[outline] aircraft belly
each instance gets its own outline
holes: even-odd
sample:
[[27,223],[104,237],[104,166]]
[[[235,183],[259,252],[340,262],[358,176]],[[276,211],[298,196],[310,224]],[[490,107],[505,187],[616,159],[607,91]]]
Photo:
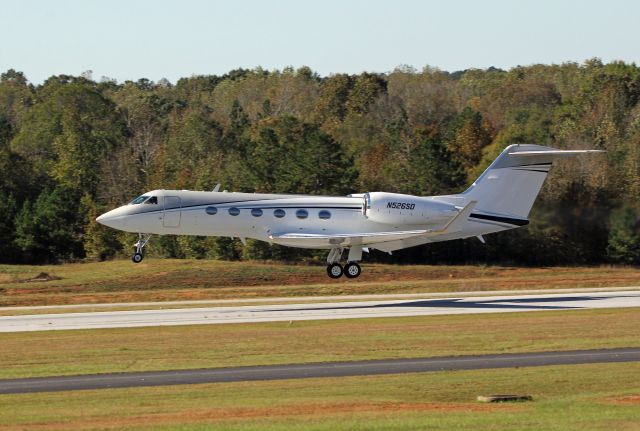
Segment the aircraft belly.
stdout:
[[388,237],[385,239],[382,237],[374,237],[366,238],[354,236],[355,237],[344,238],[339,241],[325,238],[319,239],[308,238],[290,239],[274,239],[268,240],[272,243],[287,246],[301,248],[330,249],[338,247],[369,246],[374,246],[378,244],[383,244],[389,241]]

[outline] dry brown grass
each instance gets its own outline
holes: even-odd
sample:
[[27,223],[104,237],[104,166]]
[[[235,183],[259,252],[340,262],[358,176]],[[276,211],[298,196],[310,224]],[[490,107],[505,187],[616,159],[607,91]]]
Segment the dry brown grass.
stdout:
[[[397,402],[364,402],[354,402],[294,403],[286,405],[270,407],[236,407],[187,409],[179,412],[143,414],[132,417],[123,417],[102,418],[99,425],[100,429],[120,429],[124,427],[152,427],[170,424],[197,423],[207,423],[225,421],[265,420],[296,418],[303,417],[307,420],[318,420],[322,418],[336,417],[354,414],[362,414],[377,415],[382,414],[427,413],[460,413],[517,412],[520,407],[511,405],[495,405],[464,403],[425,402],[421,403]],[[56,422],[29,425],[29,429],[36,430],[59,430],[84,429],[97,425],[91,420],[77,419],[72,421]],[[0,427],[4,430],[22,430],[22,427]]]
[[602,400],[607,403],[615,404],[630,405],[640,405],[640,395],[629,395],[627,396],[609,397]]
[[[365,265],[363,274],[358,280],[329,280],[322,266],[287,265],[247,262],[232,262],[150,259],[137,266],[128,261],[122,261],[38,267],[28,266],[0,266],[0,306],[23,305],[39,305],[215,299],[362,294],[505,290],[635,286],[640,278],[640,272],[637,268],[589,267],[528,268],[461,266],[415,266]],[[31,277],[43,271],[62,280],[17,282]]]

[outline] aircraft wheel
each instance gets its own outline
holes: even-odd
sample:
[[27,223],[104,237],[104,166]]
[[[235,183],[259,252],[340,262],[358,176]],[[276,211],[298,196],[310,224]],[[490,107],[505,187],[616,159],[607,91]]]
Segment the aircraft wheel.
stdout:
[[143,259],[143,255],[140,253],[135,253],[132,257],[132,261],[135,263],[140,263]]
[[344,268],[344,273],[346,277],[351,278],[357,278],[361,273],[361,268],[356,262],[352,262],[347,264]]
[[327,273],[330,277],[335,279],[339,278],[343,275],[343,271],[342,266],[338,263],[334,263],[327,266]]

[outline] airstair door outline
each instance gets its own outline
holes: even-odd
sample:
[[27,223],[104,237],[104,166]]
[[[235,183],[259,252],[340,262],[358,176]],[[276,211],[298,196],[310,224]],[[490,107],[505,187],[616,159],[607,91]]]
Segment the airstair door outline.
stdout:
[[171,228],[180,226],[181,214],[181,201],[180,197],[174,196],[164,196],[164,207],[163,226]]

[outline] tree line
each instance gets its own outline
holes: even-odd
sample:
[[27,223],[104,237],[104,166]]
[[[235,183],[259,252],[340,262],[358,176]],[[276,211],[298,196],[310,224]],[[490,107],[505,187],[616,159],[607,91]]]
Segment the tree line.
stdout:
[[[218,182],[231,191],[343,195],[354,192],[383,191],[428,195],[460,192],[471,183],[508,144],[533,143],[567,149],[607,149],[606,156],[563,161],[554,168],[532,213],[530,227],[487,237],[486,246],[474,239],[427,245],[388,255],[373,253],[369,259],[391,262],[475,262],[543,265],[558,264],[640,263],[640,235],[637,215],[640,192],[640,68],[633,64],[592,59],[581,64],[535,65],[510,69],[472,69],[451,73],[432,68],[400,67],[389,73],[336,74],[323,78],[307,67],[269,71],[237,69],[224,75],[192,76],[175,82],[142,80],[119,83],[106,77],[95,81],[90,74],[52,76],[40,85],[32,85],[22,73],[11,69],[0,75],[0,261],[14,263],[57,262],[82,259],[107,259],[130,252],[134,237],[97,225],[94,217],[150,189],[211,190]],[[323,255],[250,241],[245,247],[233,239],[165,236],[154,239],[148,251],[161,256],[188,258],[298,260],[299,256],[318,260]]]

